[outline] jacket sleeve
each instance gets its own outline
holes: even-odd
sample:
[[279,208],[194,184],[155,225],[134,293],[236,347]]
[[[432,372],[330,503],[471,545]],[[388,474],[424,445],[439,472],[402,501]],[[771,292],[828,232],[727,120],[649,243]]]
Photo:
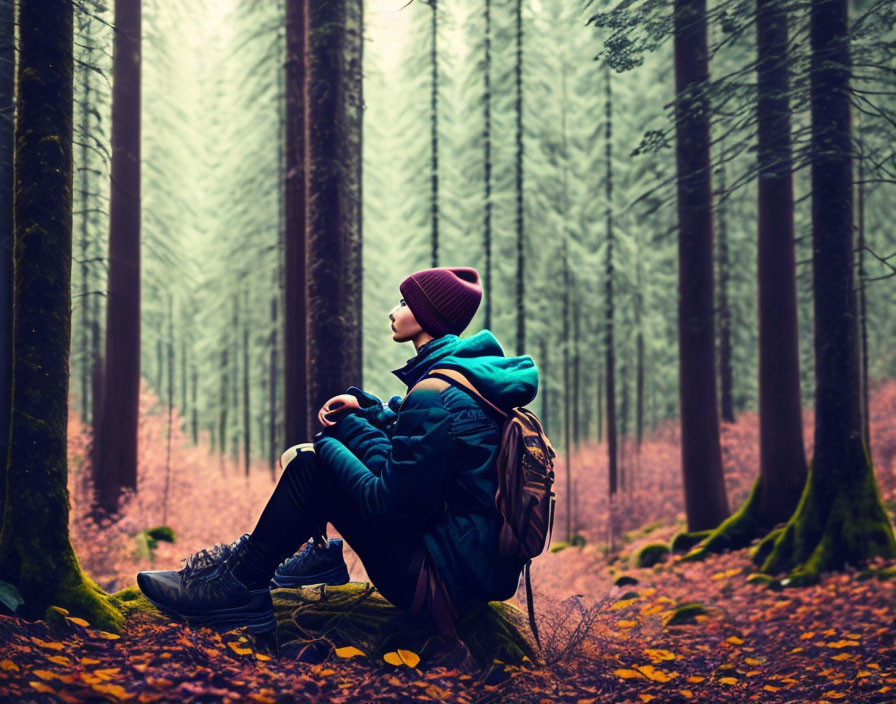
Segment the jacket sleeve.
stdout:
[[387,402],[383,402],[376,396],[351,385],[345,393],[352,395],[359,401],[360,409],[356,412],[366,419],[375,427],[387,430],[397,418],[397,407],[402,397],[394,396]]
[[325,434],[338,440],[347,448],[373,473],[380,475],[385,464],[391,447],[391,439],[387,432],[373,424],[361,409],[348,413],[340,418],[336,425],[327,428]]
[[[328,433],[315,436],[315,448],[320,459],[368,517],[377,518],[401,517],[412,524],[423,525],[437,515],[444,503],[444,480],[451,465],[453,437],[450,432],[450,414],[440,400],[438,391],[420,388],[408,397],[397,419],[380,473],[376,474],[357,457],[337,438]],[[337,426],[349,418],[349,413]]]

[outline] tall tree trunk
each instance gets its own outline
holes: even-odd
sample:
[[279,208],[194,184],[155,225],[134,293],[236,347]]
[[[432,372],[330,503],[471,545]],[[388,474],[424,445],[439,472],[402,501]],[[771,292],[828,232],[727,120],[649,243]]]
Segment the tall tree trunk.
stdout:
[[600,365],[597,365],[596,404],[597,428],[597,443],[600,444],[603,440],[603,424],[604,420],[602,411],[603,409],[603,377],[601,373]]
[[721,417],[724,422],[735,423],[733,400],[733,379],[731,359],[732,346],[731,341],[731,314],[729,302],[729,261],[727,220],[726,167],[724,159],[724,149],[720,149],[721,158],[719,168],[719,198],[717,206],[718,262],[718,293],[719,297],[718,308],[719,332],[719,365]]
[[15,55],[14,44],[14,0],[0,0],[0,524],[2,524],[3,507],[5,499],[5,471],[8,453],[11,402],[12,398],[13,262],[13,210],[14,78]]
[[545,432],[549,437],[552,429],[550,425],[552,418],[550,411],[549,365],[549,350],[546,337],[542,336],[540,340],[540,355],[539,360],[541,363],[539,389],[538,393],[542,396],[541,403],[541,412],[540,419]]
[[638,260],[636,266],[635,320],[636,332],[636,446],[639,454],[643,438],[644,416],[644,345],[643,322],[643,273],[641,257],[641,250],[639,245],[638,250]]
[[137,487],[137,432],[140,378],[140,186],[141,46],[141,5],[133,0],[116,0],[112,99],[111,156],[111,184],[109,214],[109,261],[103,410],[98,438],[98,463],[94,469],[98,507],[108,512],[116,511],[121,489]]
[[431,267],[438,267],[439,251],[439,227],[438,150],[438,44],[438,5],[437,0],[428,0],[432,10],[431,21],[431,111],[430,115],[431,131],[431,241],[432,245],[431,262]]
[[180,386],[181,396],[181,408],[179,414],[182,420],[186,421],[188,410],[187,400],[188,396],[187,369],[188,365],[187,354],[187,343],[185,337],[181,341],[181,382]]
[[702,552],[741,548],[789,518],[796,508],[806,481],[807,468],[803,442],[799,363],[794,241],[792,173],[788,66],[787,61],[788,31],[786,10],[773,0],[757,0],[757,68],[758,210],[759,380],[760,474],[744,506],[722,524],[706,542]]
[[569,325],[570,275],[568,261],[568,254],[566,225],[564,220],[563,261],[563,284],[564,288],[563,297],[562,314],[563,378],[563,390],[562,394],[563,412],[564,446],[564,458],[567,478],[566,485],[567,500],[566,513],[566,527],[567,541],[572,542],[573,532],[572,514],[573,508],[573,492],[571,459],[570,416],[569,408],[570,402],[569,361]]
[[170,483],[172,432],[172,420],[174,393],[173,379],[174,375],[173,312],[172,298],[169,291],[168,298],[168,332],[166,344],[167,352],[167,408],[165,476],[162,523],[167,525],[167,515]]
[[484,240],[484,292],[485,300],[484,327],[490,330],[492,326],[492,255],[492,179],[491,126],[491,0],[485,0],[484,9],[485,34],[484,39],[484,64],[483,68],[484,80],[483,106],[484,112],[483,137],[484,159],[484,222],[483,226]]
[[865,242],[865,197],[864,174],[864,144],[860,139],[861,151],[857,160],[857,176],[856,193],[857,197],[858,273],[858,307],[860,343],[860,365],[861,375],[860,386],[863,436],[866,446],[870,449],[869,381],[868,370],[867,321],[866,313],[864,256]]
[[708,74],[705,0],[674,0],[674,42],[676,93],[676,138],[679,275],[678,315],[682,466],[688,528],[692,531],[715,528],[728,516],[728,505],[722,470],[715,374],[713,289],[712,206],[710,180],[709,105],[705,90]]
[[230,387],[231,393],[230,406],[233,410],[233,420],[230,425],[232,432],[230,440],[230,452],[234,465],[238,467],[240,455],[240,435],[242,419],[240,412],[240,353],[239,298],[235,293],[233,299],[233,315],[231,327],[232,337],[229,341],[232,345],[233,352],[230,356],[231,364],[231,375],[232,383]]
[[306,8],[307,57],[309,62],[306,68],[306,157],[308,285],[308,340],[310,348],[308,374],[308,438],[318,430],[316,412],[328,398],[359,382],[361,375],[361,321],[359,316],[362,278],[360,255],[358,160],[361,156],[359,125],[361,73],[361,0],[346,3],[308,4]]
[[580,333],[580,303],[578,298],[574,301],[573,310],[573,374],[572,397],[572,408],[573,418],[572,422],[573,430],[573,446],[577,448],[581,439],[580,416],[579,410],[581,378],[580,347],[579,341]]
[[515,11],[516,58],[515,63],[515,115],[516,119],[515,154],[516,241],[517,266],[516,271],[516,308],[517,318],[516,355],[523,355],[525,351],[526,316],[525,309],[525,234],[523,218],[523,129],[522,80],[523,48],[522,0],[516,0]]
[[284,444],[290,445],[306,441],[309,426],[307,369],[308,365],[306,242],[305,126],[306,110],[305,26],[307,3],[299,0],[286,0],[285,126],[284,223],[284,274],[283,278],[284,360]]
[[278,355],[279,348],[278,333],[277,297],[271,297],[271,331],[269,377],[269,387],[270,391],[268,399],[269,403],[269,451],[268,460],[273,480],[275,476],[277,453],[277,429],[279,420],[277,410],[278,368],[279,364]]
[[192,440],[194,445],[198,445],[198,369],[194,360],[191,364],[191,426]]
[[611,72],[608,64],[605,69],[605,149],[606,165],[605,182],[607,242],[605,260],[605,322],[604,326],[605,350],[606,404],[608,451],[609,493],[611,502],[618,488],[617,442],[615,384],[614,321],[614,287],[614,236],[612,200],[613,196],[612,141],[612,95]]
[[[80,342],[82,363],[79,371],[80,375],[81,407],[82,422],[86,425],[93,422],[90,417],[91,367],[89,299],[89,231],[90,193],[89,142],[91,110],[91,79],[92,68],[88,66],[80,66],[76,71],[81,77],[82,96],[79,105],[81,126],[80,127],[80,255],[81,299]],[[93,46],[88,42],[84,49],[84,61],[88,64],[92,63]],[[90,20],[86,13],[81,13],[83,17],[81,26],[86,28],[89,24]],[[13,69],[10,63],[9,70]]]
[[30,620],[44,617],[49,605],[60,605],[102,628],[118,627],[122,619],[96,585],[81,571],[68,532],[69,506],[67,486],[67,435],[71,292],[73,153],[73,4],[65,0],[22,1],[18,5],[19,51],[16,65],[18,100],[15,122],[14,199],[13,397],[8,462],[4,467],[6,493],[0,542],[0,579],[15,585],[25,601],[17,613]]
[[248,320],[249,300],[248,291],[246,291],[244,305],[245,313],[243,317],[242,343],[243,361],[243,415],[244,437],[244,476],[249,477],[251,446],[251,417],[250,413],[251,405],[250,391],[249,350],[249,335]]
[[790,569],[789,581],[799,583],[814,581],[820,572],[850,564],[857,565],[874,556],[896,556],[896,542],[873,474],[870,448],[865,445],[861,426],[856,301],[853,278],[853,195],[849,81],[851,69],[847,0],[813,0],[810,11],[810,98],[812,129],[810,146],[812,205],[815,379],[816,383],[814,453],[808,479],[797,509],[781,532],[770,534],[764,546],[775,536],[773,548],[761,568],[770,574]]
[[219,403],[219,421],[217,437],[218,442],[217,447],[223,462],[223,458],[226,452],[227,422],[228,417],[229,377],[229,351],[225,340],[222,344],[224,345],[221,354],[221,389]]

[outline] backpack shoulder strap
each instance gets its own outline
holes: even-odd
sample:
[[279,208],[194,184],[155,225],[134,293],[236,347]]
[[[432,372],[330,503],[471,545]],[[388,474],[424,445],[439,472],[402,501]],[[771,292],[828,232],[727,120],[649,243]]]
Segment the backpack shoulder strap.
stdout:
[[509,414],[498,407],[483,396],[469,381],[462,373],[455,369],[447,368],[434,368],[427,373],[427,377],[437,377],[449,378],[462,386],[484,402],[502,416],[506,418]]
[[542,648],[534,616],[533,600],[530,577],[530,573],[531,557],[525,564],[524,570],[525,572],[525,576],[527,599],[527,605],[529,624],[539,649]]
[[425,376],[412,387],[411,388],[402,400],[399,406],[399,412],[412,392],[418,389],[431,389],[437,391],[441,391],[449,386],[449,382],[433,377]]

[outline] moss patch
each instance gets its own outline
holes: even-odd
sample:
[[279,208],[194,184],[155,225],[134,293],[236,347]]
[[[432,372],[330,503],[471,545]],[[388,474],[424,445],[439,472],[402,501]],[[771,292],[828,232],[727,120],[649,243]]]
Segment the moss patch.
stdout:
[[670,551],[669,546],[664,543],[650,543],[641,547],[636,553],[634,557],[635,563],[638,567],[651,567],[659,563],[669,555]]

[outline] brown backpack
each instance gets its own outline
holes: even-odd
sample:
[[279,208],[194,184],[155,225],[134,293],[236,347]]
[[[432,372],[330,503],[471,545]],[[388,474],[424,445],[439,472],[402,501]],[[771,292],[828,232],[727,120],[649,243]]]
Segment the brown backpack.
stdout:
[[497,550],[502,557],[518,558],[525,573],[529,622],[539,648],[540,642],[534,619],[530,575],[531,559],[540,554],[549,546],[553,523],[556,496],[552,488],[554,479],[553,460],[556,454],[536,415],[526,407],[519,407],[504,411],[483,397],[463,374],[456,369],[432,368],[424,378],[435,377],[452,383],[478,398],[504,417],[497,463],[498,485],[495,497],[495,506],[502,519]]

